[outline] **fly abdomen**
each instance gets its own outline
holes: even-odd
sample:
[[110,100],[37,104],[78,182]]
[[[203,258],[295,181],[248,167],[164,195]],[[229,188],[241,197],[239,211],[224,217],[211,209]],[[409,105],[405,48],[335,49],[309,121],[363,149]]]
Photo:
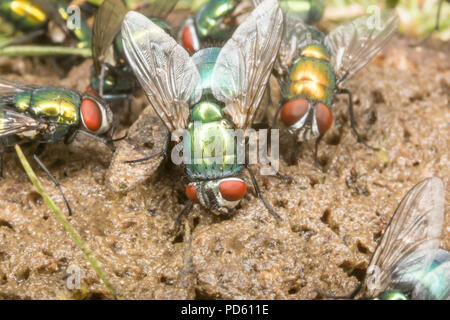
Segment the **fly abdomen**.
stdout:
[[319,44],[310,44],[302,49],[299,57],[293,64],[289,77],[289,81],[285,89],[289,100],[296,98],[303,98],[316,101],[321,102],[328,106],[331,106],[335,84],[335,76],[331,64],[329,63],[330,57],[325,47]]
[[42,9],[35,5],[29,0],[0,0],[0,11],[2,15],[22,29],[38,29],[46,23],[47,19],[47,15]]
[[51,88],[44,88],[19,92],[15,95],[13,100],[15,108],[40,118],[44,118],[57,123],[69,125],[76,125],[80,122],[79,115],[79,110],[81,102],[81,99],[78,93],[66,89],[50,87]]

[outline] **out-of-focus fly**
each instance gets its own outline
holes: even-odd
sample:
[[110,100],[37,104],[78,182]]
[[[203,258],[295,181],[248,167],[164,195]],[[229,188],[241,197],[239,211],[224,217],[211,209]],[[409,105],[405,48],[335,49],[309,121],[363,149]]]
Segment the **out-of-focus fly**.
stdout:
[[[186,19],[181,26],[178,37],[183,47],[191,53],[195,52],[211,43],[216,44],[222,43],[230,38],[233,32],[237,27],[260,1],[245,0],[241,1],[235,0],[211,0],[204,4],[194,16]],[[324,4],[322,0],[290,0],[286,2],[288,10],[295,14],[308,24],[312,24],[320,20],[324,11]]]
[[112,147],[112,141],[109,136],[113,123],[113,115],[107,103],[92,92],[82,94],[76,91],[58,87],[46,87],[31,85],[0,78],[0,174],[2,170],[2,156],[12,145],[28,142],[37,142],[38,146],[33,157],[59,188],[70,211],[70,208],[59,184],[38,157],[44,150],[46,144],[62,141],[67,144],[72,142],[78,132],[88,135]]

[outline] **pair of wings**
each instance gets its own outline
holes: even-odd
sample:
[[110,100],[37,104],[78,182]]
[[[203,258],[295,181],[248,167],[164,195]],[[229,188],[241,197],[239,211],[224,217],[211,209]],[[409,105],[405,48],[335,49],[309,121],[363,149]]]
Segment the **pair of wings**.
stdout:
[[[374,254],[368,267],[367,272],[362,284],[361,291],[364,297],[374,297],[389,289],[399,289],[410,293],[412,299],[426,299],[433,298],[423,285],[423,277],[430,268],[433,261],[444,250],[438,250],[444,221],[445,190],[443,183],[439,178],[434,177],[424,180],[413,187],[401,201],[392,218]],[[450,265],[449,261],[438,268],[446,268],[440,272],[447,274],[447,278],[440,279],[448,284],[450,273]],[[450,299],[450,287],[447,287],[439,298]]]
[[45,128],[45,124],[27,115],[16,110],[10,106],[12,102],[12,97],[18,92],[37,89],[38,86],[29,85],[7,79],[0,77],[0,138],[11,135],[18,134]]
[[[292,64],[298,56],[298,52],[306,45],[315,42],[324,43],[331,56],[331,63],[335,72],[337,85],[344,82],[349,79],[368,63],[387,43],[397,31],[399,22],[397,17],[394,12],[388,10],[383,12],[376,11],[371,15],[361,17],[356,19],[349,23],[341,25],[325,36],[319,30],[312,26],[307,25],[302,19],[289,11],[285,0],[281,0],[280,5],[283,10],[284,18],[284,30],[280,47],[279,56],[275,67],[277,72],[281,74],[288,74]],[[253,0],[257,4],[262,0]]]
[[[199,101],[202,92],[199,85],[201,80],[200,75],[195,63],[196,56],[203,51],[198,52],[193,57],[169,35],[144,16],[132,11],[125,16],[122,28],[123,43],[127,59],[135,73],[151,104],[168,129],[172,131],[186,128],[189,112],[189,106]],[[259,105],[268,79],[280,45],[282,30],[282,13],[276,0],[264,0],[237,29],[221,50],[214,67],[212,77],[212,92],[214,97],[225,104],[224,112],[228,114],[237,128],[247,129],[251,124],[255,113]]]
[[[93,28],[93,45],[92,52],[95,69],[98,75],[100,72],[101,64],[106,57],[106,53],[113,42],[115,37],[119,33],[124,18],[128,10],[123,0],[105,0],[99,8],[95,17]],[[138,10],[146,16],[156,18],[165,18],[171,11],[179,0],[142,0],[136,10]]]

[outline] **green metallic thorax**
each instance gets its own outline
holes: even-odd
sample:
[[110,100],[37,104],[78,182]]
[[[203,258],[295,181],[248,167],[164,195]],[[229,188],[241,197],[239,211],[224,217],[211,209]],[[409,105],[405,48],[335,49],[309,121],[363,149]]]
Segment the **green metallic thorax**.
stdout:
[[78,125],[80,120],[80,109],[81,99],[79,94],[69,90],[51,87],[19,92],[13,98],[14,107],[23,112],[26,112],[36,117],[43,118],[59,124],[72,125]]
[[382,293],[377,297],[373,298],[373,300],[408,300],[408,298],[401,292],[397,290],[390,290]]
[[47,17],[44,11],[38,7],[28,0],[0,0],[0,14],[13,23],[22,30],[38,29],[44,25],[47,21]]
[[199,38],[209,38],[217,40],[226,40],[231,36],[232,32],[232,27],[223,29],[223,19],[232,12],[235,8],[239,1],[233,0],[211,0],[202,7],[196,15],[195,22]]
[[333,99],[333,92],[335,88],[335,75],[332,67],[330,63],[330,56],[326,48],[321,44],[314,43],[308,45],[301,49],[299,58],[295,60],[291,68],[288,81],[284,89],[287,99],[302,98],[318,102],[321,102],[330,107]]
[[[200,61],[197,65],[201,78],[202,99],[192,107],[190,117],[190,121],[187,128],[190,135],[191,163],[186,166],[187,172],[190,177],[196,179],[217,179],[223,177],[236,175],[242,170],[242,166],[237,164],[236,147],[232,123],[225,118],[222,108],[224,106],[222,102],[216,100],[211,93],[211,74],[219,52],[220,48],[213,48],[200,52],[201,57]],[[222,155],[219,162],[215,160],[216,152],[221,149]],[[218,149],[214,149],[213,146],[218,146]]]

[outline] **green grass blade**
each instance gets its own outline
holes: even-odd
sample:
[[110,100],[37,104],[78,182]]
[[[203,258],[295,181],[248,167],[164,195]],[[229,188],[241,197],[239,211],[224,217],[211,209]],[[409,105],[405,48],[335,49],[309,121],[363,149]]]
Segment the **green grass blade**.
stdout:
[[75,48],[59,46],[50,46],[40,45],[42,46],[34,45],[17,45],[15,46],[7,46],[0,49],[0,56],[9,56],[13,57],[20,56],[54,56],[75,55],[87,58],[91,56],[91,48]]
[[116,293],[113,287],[106,278],[106,274],[100,266],[100,264],[92,252],[88,245],[83,242],[80,236],[77,231],[75,231],[67,221],[64,216],[60,210],[52,200],[48,197],[43,188],[39,180],[23,153],[19,145],[15,145],[15,149],[20,161],[30,180],[36,188],[42,197],[45,201],[50,207],[55,214],[57,218],[64,228],[69,234],[72,239],[81,250],[93,269],[114,298],[117,299]]

